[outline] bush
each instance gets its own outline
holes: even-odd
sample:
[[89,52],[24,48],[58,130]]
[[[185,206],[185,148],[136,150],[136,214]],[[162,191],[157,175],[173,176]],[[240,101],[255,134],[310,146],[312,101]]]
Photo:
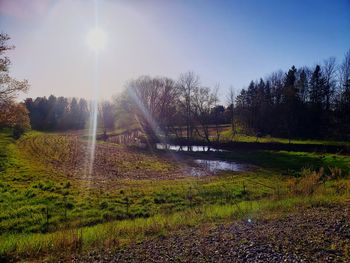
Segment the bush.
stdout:
[[313,194],[317,189],[321,184],[322,186],[324,175],[324,171],[322,167],[318,172],[316,171],[312,171],[309,169],[303,169],[301,173],[301,177],[300,178],[296,178],[290,179],[288,183],[290,191],[292,194],[299,195],[309,196]]
[[23,135],[25,131],[22,127],[16,125],[13,129],[13,138],[17,140],[18,139],[22,136],[20,135]]
[[13,138],[18,139],[23,133],[31,128],[30,123],[29,114],[28,116],[28,111],[23,103],[16,103],[12,101],[11,101],[4,103],[5,102],[0,103],[0,127],[5,127],[12,128],[13,130],[13,135],[12,133]]

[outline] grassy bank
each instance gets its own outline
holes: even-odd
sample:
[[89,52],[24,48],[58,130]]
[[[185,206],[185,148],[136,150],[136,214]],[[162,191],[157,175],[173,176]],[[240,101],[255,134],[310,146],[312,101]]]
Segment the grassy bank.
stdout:
[[[337,172],[333,168],[339,168],[344,174],[344,175],[348,173],[350,169],[350,155],[330,154],[325,154],[302,152],[280,151],[259,151],[246,151],[220,152],[212,153],[212,157],[221,158],[243,162],[250,163],[266,169],[271,170],[284,174],[289,174],[298,176],[300,171],[305,168],[308,168],[312,170],[318,170],[323,167],[327,173]],[[209,155],[202,154],[203,158],[204,157]]]
[[287,138],[282,138],[267,136],[258,137],[244,134],[236,134],[233,136],[232,132],[229,126],[227,126],[224,131],[220,132],[221,140],[226,141],[249,142],[272,143],[290,144],[288,143],[295,144],[306,144],[323,145],[346,146],[350,146],[350,143],[347,141],[322,140],[310,139],[296,139],[294,138],[290,140]]

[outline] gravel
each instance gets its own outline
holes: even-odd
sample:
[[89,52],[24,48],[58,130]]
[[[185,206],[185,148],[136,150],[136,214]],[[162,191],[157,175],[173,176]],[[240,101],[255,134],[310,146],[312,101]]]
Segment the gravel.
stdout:
[[222,224],[204,224],[194,228],[186,228],[170,233],[166,236],[149,239],[143,242],[114,250],[108,250],[101,252],[91,251],[83,256],[72,258],[72,262],[350,262],[350,205],[345,206],[309,208],[282,215],[277,218],[246,221],[235,221]]

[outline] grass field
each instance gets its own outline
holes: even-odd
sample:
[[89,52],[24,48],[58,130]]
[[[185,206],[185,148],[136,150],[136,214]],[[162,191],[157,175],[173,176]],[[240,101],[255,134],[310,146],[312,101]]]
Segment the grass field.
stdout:
[[97,143],[93,176],[86,174],[86,141],[74,134],[50,134],[31,132],[16,141],[11,138],[10,131],[1,131],[0,139],[0,259],[41,258],[53,259],[68,253],[82,253],[90,249],[124,246],[153,236],[168,235],[175,229],[207,223],[217,223],[226,220],[256,218],[263,216],[285,213],[299,206],[313,206],[339,204],[350,201],[349,156],[324,154],[262,151],[226,153],[214,153],[204,158],[232,160],[252,164],[257,168],[244,172],[224,172],[211,176],[193,177],[187,171],[188,163],[194,158],[205,157],[200,154],[166,154],[162,151],[148,152],[109,143]]
[[268,143],[297,144],[304,144],[327,145],[335,145],[344,146],[342,145],[350,146],[350,142],[344,141],[321,140],[299,139],[291,139],[290,142],[288,138],[279,138],[268,136],[264,136],[260,137],[252,136],[240,133],[236,134],[233,137],[232,132],[230,126],[226,125],[228,126],[222,127],[222,131],[220,132],[221,136],[221,139],[225,141],[231,141],[231,140],[239,142],[253,142]]

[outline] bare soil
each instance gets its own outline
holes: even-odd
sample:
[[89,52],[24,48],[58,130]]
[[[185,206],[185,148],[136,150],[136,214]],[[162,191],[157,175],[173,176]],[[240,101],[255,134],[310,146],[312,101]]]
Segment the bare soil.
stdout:
[[69,178],[96,181],[116,179],[128,179],[132,180],[143,179],[176,179],[183,178],[189,174],[184,173],[184,167],[183,162],[176,160],[174,156],[170,154],[160,154],[155,152],[145,151],[111,143],[101,143],[97,142],[94,151],[94,160],[91,175],[89,172],[89,163],[91,151],[87,140],[81,140],[77,135],[57,135],[53,136],[47,135],[43,135],[21,141],[21,147],[25,150],[30,157],[38,162],[50,164],[54,171],[62,172]]

